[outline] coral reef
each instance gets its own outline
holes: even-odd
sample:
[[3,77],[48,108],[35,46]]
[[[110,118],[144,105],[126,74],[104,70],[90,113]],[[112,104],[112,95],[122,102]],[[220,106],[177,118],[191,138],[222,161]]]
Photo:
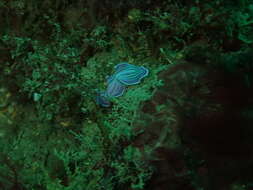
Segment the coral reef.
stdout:
[[[0,0],[0,164],[0,189],[7,190],[169,190],[253,190],[252,156],[253,90],[253,2],[248,0],[156,0],[79,0],[75,1],[63,0]],[[113,72],[111,77],[106,76]]]

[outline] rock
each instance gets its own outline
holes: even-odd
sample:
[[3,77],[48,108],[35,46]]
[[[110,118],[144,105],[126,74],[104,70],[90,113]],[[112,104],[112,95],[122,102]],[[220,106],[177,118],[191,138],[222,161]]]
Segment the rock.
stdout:
[[[160,73],[160,79],[164,80],[164,85],[158,89],[156,91],[151,99],[143,103],[134,125],[137,136],[132,145],[137,147],[142,151],[143,159],[155,168],[153,176],[145,189],[155,190],[172,189],[176,190],[183,189],[195,189],[192,184],[195,183],[199,186],[205,189],[219,189],[226,188],[232,183],[233,179],[242,177],[240,171],[243,167],[247,171],[252,162],[252,150],[249,145],[253,143],[251,138],[253,131],[241,113],[246,108],[248,108],[247,104],[252,101],[253,90],[246,87],[240,78],[228,75],[216,67],[204,65],[187,63],[174,64],[166,70]],[[199,166],[191,164],[193,162],[199,163]],[[197,160],[203,160],[201,163]]]

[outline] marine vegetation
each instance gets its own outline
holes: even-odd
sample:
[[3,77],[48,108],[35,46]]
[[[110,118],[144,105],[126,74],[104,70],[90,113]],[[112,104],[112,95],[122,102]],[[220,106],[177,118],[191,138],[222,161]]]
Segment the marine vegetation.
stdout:
[[249,0],[103,0],[37,0],[0,0],[0,190],[253,190],[253,132],[252,128],[253,118],[253,2]]

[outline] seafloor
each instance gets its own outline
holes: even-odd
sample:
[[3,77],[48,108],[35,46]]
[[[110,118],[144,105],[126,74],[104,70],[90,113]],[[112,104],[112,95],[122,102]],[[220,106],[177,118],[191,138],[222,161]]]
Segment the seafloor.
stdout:
[[253,190],[253,1],[248,0],[16,0],[0,0],[0,190]]

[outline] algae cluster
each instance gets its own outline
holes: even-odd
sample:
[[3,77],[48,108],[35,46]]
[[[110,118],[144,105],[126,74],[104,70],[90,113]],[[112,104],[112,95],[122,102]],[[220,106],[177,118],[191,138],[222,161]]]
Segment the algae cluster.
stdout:
[[[248,190],[253,188],[252,157],[253,85],[253,2],[246,0],[156,0],[79,0],[75,1],[61,0],[0,0],[0,151],[0,189],[7,190],[148,190],[201,190],[221,190],[225,189]],[[106,88],[105,78],[113,72],[113,67],[122,61],[149,68],[149,75],[139,84],[129,87],[122,97],[112,98],[112,107],[102,108],[96,104],[95,98],[98,90]]]

